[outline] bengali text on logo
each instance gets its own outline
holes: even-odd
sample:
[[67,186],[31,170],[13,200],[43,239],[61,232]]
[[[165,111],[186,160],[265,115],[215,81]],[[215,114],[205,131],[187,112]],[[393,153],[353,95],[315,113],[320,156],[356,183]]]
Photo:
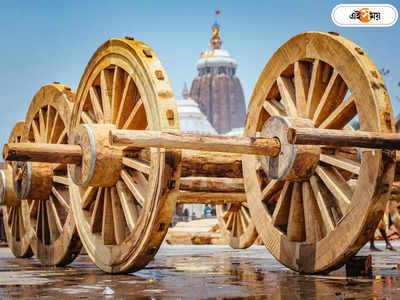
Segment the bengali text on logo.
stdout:
[[393,6],[389,4],[340,4],[333,8],[331,16],[333,21],[336,25],[343,27],[362,27],[366,26],[371,27],[386,27],[393,26],[397,21],[398,17],[398,13],[397,9]]

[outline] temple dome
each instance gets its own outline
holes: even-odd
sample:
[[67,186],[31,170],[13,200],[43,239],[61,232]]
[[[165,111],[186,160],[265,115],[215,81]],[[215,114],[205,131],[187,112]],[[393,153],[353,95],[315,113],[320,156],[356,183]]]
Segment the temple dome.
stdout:
[[232,58],[227,50],[223,49],[214,49],[208,52],[207,53],[208,57],[202,57],[198,60],[196,65],[199,72],[201,68],[211,67],[228,67],[234,69],[236,69],[237,63],[236,65],[236,60]]
[[198,103],[191,99],[188,95],[186,85],[183,94],[184,98],[176,101],[178,113],[180,124],[180,128],[182,132],[190,133],[205,134],[217,134],[216,130],[215,130],[211,124],[200,110]]

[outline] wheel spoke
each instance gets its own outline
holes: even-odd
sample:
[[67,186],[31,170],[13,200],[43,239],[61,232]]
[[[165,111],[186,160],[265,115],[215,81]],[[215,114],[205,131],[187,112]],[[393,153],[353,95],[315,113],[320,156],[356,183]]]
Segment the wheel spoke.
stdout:
[[116,244],[115,237],[113,219],[113,213],[111,200],[110,193],[110,189],[111,188],[107,187],[104,190],[104,203],[102,221],[102,236],[104,244],[105,245],[114,245]]
[[33,218],[37,216],[38,214],[39,205],[39,201],[37,200],[32,200],[32,201],[29,207],[30,211],[30,217]]
[[309,243],[315,243],[322,238],[321,232],[322,233],[321,227],[320,227],[323,223],[318,207],[318,206],[309,182],[302,182],[302,194],[304,214],[305,231],[306,235],[306,241]]
[[38,121],[34,120],[33,120],[31,124],[31,125],[33,132],[35,142],[43,142],[42,140],[38,126],[36,122]]
[[263,190],[262,193],[261,200],[266,202],[276,193],[280,190],[281,190],[284,184],[284,181],[281,181],[272,179]]
[[104,188],[100,187],[98,189],[94,207],[91,218],[90,226],[91,228],[91,233],[100,233],[102,230],[103,209],[104,205],[104,201],[103,192]]
[[124,71],[118,67],[116,66],[114,70],[113,82],[112,89],[112,93],[111,108],[113,113],[113,117],[112,121],[114,122],[117,120],[118,114],[118,110],[120,106],[123,94],[123,93]]
[[296,61],[294,65],[294,82],[295,86],[296,102],[298,113],[300,117],[307,117],[307,104],[306,102],[308,94],[311,74],[310,73],[309,62]]
[[104,122],[107,123],[111,123],[113,118],[111,106],[112,97],[113,81],[113,75],[114,77],[113,70],[111,70],[106,69],[101,71],[100,76],[100,81],[101,95],[104,113]]
[[54,204],[51,200],[52,199],[45,201],[46,203],[46,209],[48,217],[48,225],[50,233],[50,237],[53,242],[59,238],[60,234],[62,231],[62,226],[55,207]]
[[352,191],[350,187],[342,176],[335,168],[329,167],[317,166],[316,172],[336,199],[337,204],[344,216],[351,201],[352,195]]
[[92,124],[96,122],[86,113],[87,112],[82,111],[81,114],[81,118],[84,124]]
[[332,111],[328,117],[321,123],[319,127],[325,129],[342,129],[357,115],[357,111],[354,98],[353,96],[350,96],[344,100],[340,105],[336,107],[336,109]]
[[270,99],[272,100],[268,100],[264,101],[263,106],[264,110],[271,116],[277,116],[282,115],[280,116],[285,116],[286,114],[285,110],[281,110],[283,109],[275,103],[280,103],[274,99]]
[[247,224],[251,224],[252,221],[250,216],[246,208],[242,206],[240,207],[242,208],[240,208],[245,219]]
[[50,105],[47,106],[46,123],[46,141],[49,142],[50,142],[50,137],[51,131],[53,127],[53,125],[55,114],[55,110],[52,109]]
[[54,182],[65,185],[69,186],[71,183],[69,176],[60,176],[56,175],[54,176],[53,177],[53,182]]
[[323,94],[328,83],[323,81],[323,76],[324,71],[328,66],[320,60],[315,60],[313,64],[310,83],[310,88],[308,93],[307,104],[307,116],[311,118],[314,116],[314,113]]
[[[140,124],[140,120],[145,119],[144,107],[143,104],[142,99],[139,99],[135,104],[131,112],[130,113],[128,118],[124,124],[122,128],[123,129],[136,128],[138,127],[134,125],[138,123]],[[136,121],[135,123],[133,122]]]
[[125,183],[133,195],[140,206],[143,208],[146,197],[146,193],[145,188],[147,185],[147,181],[144,176],[140,173],[136,171],[134,171],[130,173],[126,170],[122,170],[121,175],[122,178]]
[[42,233],[42,242],[47,245],[49,245],[51,242],[50,232],[48,216],[48,212],[46,208],[46,205],[44,200],[40,200],[41,204],[41,211]]
[[331,217],[326,201],[327,201],[329,196],[326,190],[319,184],[318,179],[315,175],[314,175],[310,177],[310,182],[315,198],[317,201],[318,205],[325,228],[327,233],[328,233],[334,230],[335,226],[335,225]]
[[138,218],[138,212],[136,207],[134,203],[134,199],[128,188],[125,184],[124,182],[120,181],[119,180],[116,186],[118,195],[120,199],[123,211],[129,230],[131,231],[134,229],[136,222]]
[[104,114],[102,109],[100,97],[95,87],[90,87],[89,91],[89,95],[91,103],[96,119],[98,123],[104,123]]
[[150,173],[150,163],[145,161],[143,161],[133,158],[123,157],[122,159],[122,163],[126,166],[134,169],[138,171],[143,173],[148,174]]
[[125,237],[125,227],[126,229],[125,217],[123,209],[115,187],[111,187],[111,199],[112,205],[113,219],[115,238],[117,244],[121,244],[124,241]]
[[315,126],[318,127],[342,102],[345,96],[347,91],[347,87],[343,80],[337,71],[335,70],[330,78],[329,82],[315,112],[313,119]]
[[332,155],[320,154],[320,161],[327,163],[331,165],[358,175],[360,170],[360,163],[357,162],[347,158],[341,157],[336,155]]
[[277,82],[278,88],[284,104],[288,116],[295,117],[298,115],[297,111],[295,99],[295,92],[293,84],[289,78],[283,77],[281,76],[277,78]]
[[22,238],[25,234],[26,232],[24,223],[24,219],[22,214],[22,210],[20,206],[17,210],[19,216],[18,220],[20,221],[18,222],[19,232],[20,238]]
[[14,217],[14,213],[15,207],[11,207],[8,215],[8,223],[10,227],[11,225]]
[[234,212],[230,210],[228,211],[230,212],[228,218],[226,222],[226,226],[227,230],[229,230],[233,231],[233,226]]
[[60,135],[59,136],[56,142],[56,144],[63,144],[68,142],[67,139],[67,128],[64,128]]
[[292,192],[290,203],[290,207],[288,220],[287,233],[288,239],[292,241],[296,241],[300,242],[305,240],[304,219],[304,213],[302,199],[301,182],[294,182]]
[[290,199],[292,191],[292,184],[289,182],[285,182],[273,212],[272,219],[272,224],[276,226],[282,225],[286,225],[288,221],[290,205]]
[[125,109],[124,111],[124,108],[129,99],[135,99],[136,91],[132,91],[136,89],[136,87],[133,87],[134,85],[133,81],[132,81],[130,76],[128,76],[125,82],[125,86],[124,87],[121,101],[118,110],[117,118],[116,119],[116,123],[115,123],[118,128],[121,122],[126,120],[127,116],[126,117],[127,113]]
[[82,198],[82,209],[86,209],[87,210],[89,209],[91,204],[95,198],[95,197],[97,193],[97,189],[94,187],[88,186],[90,187],[87,187],[84,194]]
[[40,132],[41,140],[44,142],[46,142],[47,132],[45,124],[46,123],[44,117],[42,108],[40,108],[39,111],[39,118]]
[[69,212],[70,208],[69,204],[67,202],[64,198],[62,194],[53,186],[52,189],[52,193],[64,209]]

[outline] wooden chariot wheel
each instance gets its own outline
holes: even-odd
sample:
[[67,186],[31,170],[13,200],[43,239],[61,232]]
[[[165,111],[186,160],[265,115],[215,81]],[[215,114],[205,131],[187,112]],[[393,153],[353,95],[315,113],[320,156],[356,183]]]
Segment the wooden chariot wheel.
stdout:
[[[28,258],[34,256],[30,245],[33,233],[34,232],[30,229],[29,212],[28,203],[19,201],[16,197],[12,177],[12,163],[6,162],[3,170],[0,171],[2,181],[1,185],[3,212],[3,217],[4,227],[7,239],[8,245],[14,255],[18,258]],[[24,120],[16,123],[10,135],[9,140],[10,143],[20,143],[22,138],[24,129]]]
[[[63,164],[16,162],[14,166],[14,184],[17,194],[21,199],[22,205],[27,205],[30,218],[30,226],[33,233],[31,244],[32,249],[35,255],[44,265],[57,266],[65,266],[74,260],[82,249],[70,206],[69,188],[72,183],[68,176],[67,165]],[[34,97],[27,113],[22,141],[35,143],[68,144],[68,131],[75,94],[70,88],[61,84],[53,83],[42,87]]]
[[110,146],[108,134],[110,128],[137,130],[158,130],[179,129],[179,122],[173,94],[167,75],[153,50],[143,43],[129,38],[123,39],[112,39],[103,44],[92,57],[86,68],[79,85],[71,123],[71,131],[76,133],[75,143],[87,143],[92,152],[88,162],[84,159],[81,166],[71,167],[70,173],[80,185],[71,186],[72,208],[82,242],[93,262],[104,271],[111,273],[119,273],[139,270],[151,260],[158,250],[168,229],[174,211],[177,194],[176,174],[179,152],[170,152],[163,149],[121,149]]
[[252,220],[248,207],[247,202],[244,202],[240,204],[234,204],[230,203],[222,205],[216,205],[216,210],[218,222],[219,227],[224,238],[231,247],[235,249],[244,249],[250,247],[254,242],[258,236],[257,232]]
[[[370,239],[383,213],[389,194],[394,174],[393,152],[389,151],[366,149],[361,150],[360,161],[348,154],[358,152],[354,148],[293,145],[287,143],[287,136],[283,134],[280,138],[282,152],[272,159],[260,156],[243,155],[244,179],[249,208],[255,226],[266,246],[276,259],[292,270],[307,273],[315,273],[329,271],[340,267]],[[293,37],[277,50],[264,68],[253,93],[246,120],[245,136],[269,136],[272,128],[278,131],[292,125],[331,129],[346,130],[346,125],[353,119],[359,120],[361,130],[365,131],[390,133],[394,131],[393,115],[387,91],[379,71],[363,49],[352,42],[334,33],[306,32]]]

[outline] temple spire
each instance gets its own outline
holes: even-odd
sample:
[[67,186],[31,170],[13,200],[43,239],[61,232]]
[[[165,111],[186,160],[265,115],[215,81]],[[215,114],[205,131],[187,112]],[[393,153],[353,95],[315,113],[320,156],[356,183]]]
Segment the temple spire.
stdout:
[[188,87],[187,89],[187,84],[186,81],[184,84],[184,88],[182,94],[183,99],[188,99],[190,95],[189,94]]

